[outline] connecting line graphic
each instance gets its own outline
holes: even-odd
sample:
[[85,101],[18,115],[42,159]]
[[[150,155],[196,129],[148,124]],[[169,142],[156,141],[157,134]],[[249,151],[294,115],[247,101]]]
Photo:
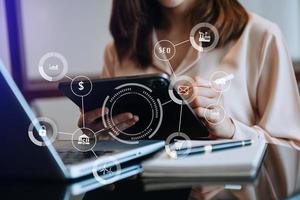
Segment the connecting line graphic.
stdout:
[[85,115],[84,102],[84,97],[81,97],[82,111],[82,123],[84,129],[85,127]]
[[66,75],[65,76],[65,77],[71,80],[72,81],[74,80],[70,77]]
[[98,157],[94,150],[92,148],[91,151],[94,155],[97,159]]
[[110,129],[108,128],[104,128],[100,130],[99,129],[96,133],[95,131],[95,135],[101,134],[102,133]]
[[100,130],[99,129],[96,133],[95,131],[95,135],[102,134],[104,132],[106,132],[112,129],[113,128],[118,128],[116,127],[122,123],[120,123],[118,124],[114,125],[116,126],[104,128]]
[[173,101],[174,100],[170,100],[166,102],[161,105],[163,106]]
[[167,63],[174,77],[176,78],[176,74],[175,71],[174,71],[172,66],[171,65],[170,61],[167,61]]
[[182,114],[183,103],[182,105],[181,103],[180,110],[179,123],[178,132],[182,131],[181,130]]
[[221,98],[223,94],[221,91],[216,104],[219,105]]
[[175,47],[182,44],[189,42],[190,42],[190,40],[187,40],[183,41],[174,45]]
[[[172,66],[171,65],[170,61],[168,60],[166,61],[174,77],[176,78],[176,74]],[[173,44],[174,46],[175,47],[182,44],[189,42],[191,40],[185,40],[176,44]]]
[[68,135],[72,135],[70,136],[74,135],[72,133],[62,132],[58,132],[58,134]]

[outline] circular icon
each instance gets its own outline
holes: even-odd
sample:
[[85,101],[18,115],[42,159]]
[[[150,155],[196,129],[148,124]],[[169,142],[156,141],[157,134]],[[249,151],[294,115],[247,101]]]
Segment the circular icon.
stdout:
[[210,105],[209,107],[208,105],[206,112],[205,110],[204,116],[207,122],[214,125],[217,125],[223,122],[225,118],[226,113],[223,107],[219,105]]
[[57,128],[55,124],[51,119],[45,117],[41,117],[33,120],[30,125],[28,131],[28,135],[30,139],[35,145],[40,146],[46,146],[53,143],[55,140],[57,136],[57,132],[58,132]]
[[183,75],[184,76],[174,77],[172,79],[169,88],[168,92],[171,99],[176,103],[180,105],[186,104],[192,102],[195,98],[196,96],[194,90],[195,82],[191,77]]
[[90,151],[91,150],[95,147],[97,140],[96,135],[91,129],[87,128],[78,128],[72,135],[72,143],[73,147],[79,151],[84,152]]
[[93,174],[96,180],[103,185],[110,184],[118,180],[118,179],[121,174],[121,167],[120,163],[117,159],[112,156],[108,156],[105,161],[100,164],[95,161],[92,171]]
[[[127,83],[129,84],[124,84],[115,88],[112,95],[107,96],[102,106],[105,107],[109,110],[108,114],[103,113],[103,118],[102,116],[103,123],[109,134],[116,139],[122,142],[132,144],[145,137],[152,138],[158,130],[162,122],[163,112],[161,103],[159,99],[155,99],[152,95],[152,90],[144,85],[136,83]],[[136,116],[143,116],[143,118],[140,117],[138,122],[131,127],[124,130],[124,126],[122,124],[115,121],[114,116],[115,116],[121,113],[125,113],[129,112]],[[138,108],[143,107],[143,110]],[[138,107],[134,106],[138,104]]]
[[47,80],[48,81],[58,81],[62,79],[66,74],[68,70],[68,65],[67,61],[63,55],[59,53],[55,52],[49,52],[42,56],[42,57],[39,62],[39,72],[43,78]]
[[232,79],[234,78],[234,76],[233,74],[229,74],[223,71],[216,71],[211,75],[209,80],[210,84],[215,91],[219,92],[223,92],[227,91],[230,87]]
[[71,90],[75,95],[80,97],[84,97],[88,95],[89,95],[92,90],[93,86],[92,83],[88,77],[84,76],[78,76],[74,78],[71,83]]
[[[180,159],[185,157],[190,153],[192,146],[190,138],[185,134],[181,132],[175,132],[168,136],[165,143],[165,148],[166,152],[171,158],[176,159]],[[178,150],[179,151],[181,152],[180,156],[177,155]]]
[[196,25],[195,25],[191,31],[190,34],[190,42],[195,49],[201,52],[208,52],[214,49],[217,45],[219,41],[219,35],[218,31],[212,24],[208,23],[200,23]]
[[171,41],[167,40],[161,40],[156,43],[154,47],[154,54],[156,58],[162,61],[168,61],[172,59],[175,55],[176,54],[176,50],[175,46]]

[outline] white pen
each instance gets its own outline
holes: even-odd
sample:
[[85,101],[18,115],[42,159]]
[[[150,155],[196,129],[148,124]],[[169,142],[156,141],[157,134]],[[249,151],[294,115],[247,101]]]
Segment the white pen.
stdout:
[[236,141],[224,142],[220,143],[203,145],[199,146],[195,146],[190,148],[185,148],[177,150],[174,153],[173,158],[177,158],[181,156],[185,156],[189,155],[200,154],[209,153],[217,151],[223,151],[229,149],[245,147],[253,144],[254,143],[253,140],[249,139],[245,140],[240,140]]
[[233,79],[234,78],[234,74],[230,74],[221,78],[219,78],[213,81],[215,84],[220,85],[225,85],[227,81],[229,81]]

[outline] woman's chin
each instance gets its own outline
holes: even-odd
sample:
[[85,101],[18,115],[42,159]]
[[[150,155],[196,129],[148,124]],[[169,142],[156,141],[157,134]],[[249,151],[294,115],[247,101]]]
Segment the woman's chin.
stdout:
[[163,6],[167,8],[174,8],[179,6],[185,1],[187,0],[159,0],[159,3]]

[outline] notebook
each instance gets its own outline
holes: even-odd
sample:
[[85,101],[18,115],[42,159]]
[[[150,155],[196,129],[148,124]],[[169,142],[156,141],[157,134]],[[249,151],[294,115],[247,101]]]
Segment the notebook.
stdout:
[[[261,137],[256,137],[253,141],[252,145],[248,146],[204,154],[193,155],[178,159],[174,159],[167,155],[166,150],[159,153],[154,157],[142,163],[144,170],[143,177],[150,178],[160,177],[161,179],[171,177],[177,178],[218,177],[239,177],[248,178],[255,177],[264,155],[266,148],[265,140]],[[191,141],[193,147],[195,146],[207,144],[211,144],[229,141],[234,141],[232,140],[217,140],[215,141]]]

